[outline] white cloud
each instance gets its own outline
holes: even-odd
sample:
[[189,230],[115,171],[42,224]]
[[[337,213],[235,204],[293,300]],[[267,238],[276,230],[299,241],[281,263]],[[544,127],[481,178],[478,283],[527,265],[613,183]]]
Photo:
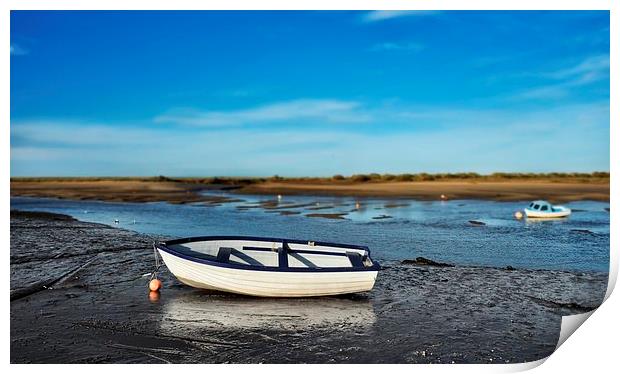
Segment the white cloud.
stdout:
[[552,81],[550,84],[540,85],[513,95],[511,99],[557,99],[569,96],[575,89],[603,80],[609,79],[609,67],[610,69],[609,55],[605,54],[603,55],[590,56],[577,64],[552,71],[540,72],[525,74],[528,76],[532,76]]
[[371,11],[363,15],[362,20],[366,22],[373,22],[382,21],[390,19],[402,17],[435,15],[439,13],[439,11],[431,10],[377,10],[375,11]]
[[169,123],[183,125],[214,127],[249,125],[258,123],[300,120],[312,120],[331,123],[347,123],[366,122],[370,120],[369,115],[359,110],[360,103],[352,101],[309,99],[295,100],[273,103],[251,108],[226,111],[175,111],[155,117],[155,122],[162,123]]
[[16,44],[12,43],[10,46],[10,54],[13,55],[26,55],[30,52]]
[[103,124],[86,123],[70,121],[55,121],[22,121],[11,125],[11,142],[13,143],[25,140],[30,144],[51,146],[55,147],[60,146],[89,147],[113,147],[127,145],[141,145],[149,140],[144,138],[144,132],[130,125],[120,126],[115,126]]
[[385,51],[398,51],[413,52],[417,52],[421,51],[425,48],[422,44],[410,42],[406,43],[385,42],[383,43],[375,44],[369,49],[374,52]]
[[610,66],[610,56],[606,54],[602,55],[598,55],[589,57],[576,65],[550,72],[544,73],[542,75],[549,78],[558,80],[569,79],[573,79],[577,81],[586,83],[598,78],[606,77],[608,75]]
[[33,146],[13,146],[10,153],[11,155],[11,160],[30,161],[52,160],[56,159],[60,159],[66,156],[66,150],[60,149],[61,150],[47,147]]
[[[147,127],[142,126],[52,122],[11,122],[11,174],[16,175],[316,175],[349,174],[364,172],[435,172],[468,171],[486,172],[503,171],[587,171],[609,169],[609,107],[607,102],[595,104],[548,107],[540,111],[524,112],[517,110],[488,110],[461,108],[418,108],[407,106],[376,109],[377,127],[385,131],[362,131],[357,127],[334,127],[319,131],[308,127],[295,127],[286,129],[266,128],[186,128],[174,131],[159,126]],[[378,127],[392,123],[399,118],[401,126],[397,128]]]
[[543,100],[547,100],[560,99],[569,96],[570,92],[569,87],[560,83],[555,85],[549,85],[537,87],[529,89],[519,92],[511,97],[511,99],[521,100],[538,99]]

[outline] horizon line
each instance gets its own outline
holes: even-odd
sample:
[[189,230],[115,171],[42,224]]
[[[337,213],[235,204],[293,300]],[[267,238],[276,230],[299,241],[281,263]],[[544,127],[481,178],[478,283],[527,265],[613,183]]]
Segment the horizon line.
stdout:
[[505,172],[500,171],[489,173],[467,172],[437,172],[433,173],[425,172],[397,173],[379,173],[375,172],[365,173],[321,175],[290,176],[277,174],[267,175],[149,175],[52,175],[38,176],[34,175],[26,176],[10,176],[10,179],[47,178],[129,178],[210,178],[249,179],[271,178],[292,179],[315,178],[332,178],[336,177],[351,178],[357,176],[392,176],[396,177],[401,176],[426,176],[461,177],[465,176],[474,177],[507,176],[566,176],[593,176],[596,174],[606,174],[610,176],[610,170],[596,170],[588,172]]

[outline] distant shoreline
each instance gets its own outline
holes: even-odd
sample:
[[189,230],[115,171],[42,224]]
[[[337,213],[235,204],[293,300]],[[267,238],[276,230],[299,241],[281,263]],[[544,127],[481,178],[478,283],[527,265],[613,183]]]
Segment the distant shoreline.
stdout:
[[598,183],[605,182],[609,183],[610,173],[602,171],[587,173],[576,172],[572,173],[561,172],[539,173],[514,173],[498,172],[489,174],[467,173],[438,173],[432,174],[426,173],[380,174],[376,173],[364,174],[356,174],[345,176],[339,174],[329,177],[282,177],[277,175],[269,177],[243,176],[231,177],[221,176],[197,177],[139,176],[54,176],[32,177],[11,177],[11,182],[25,182],[96,181],[132,181],[155,182],[174,182],[200,184],[228,184],[243,185],[267,182],[286,182],[332,184],[390,182],[454,181],[489,182],[522,180],[537,181],[587,183]]
[[479,199],[501,201],[516,201],[545,199],[555,203],[582,200],[609,201],[610,197],[609,173],[598,173],[577,175],[553,173],[527,176],[516,174],[500,176],[481,176],[468,178],[427,176],[427,180],[401,181],[380,176],[363,181],[355,180],[366,177],[320,178],[184,178],[149,177],[63,178],[11,178],[11,196],[52,197],[79,200],[90,200],[136,202],[165,201],[178,204],[195,202],[216,203],[232,202],[234,198],[202,193],[211,190],[228,190],[237,194],[278,195],[300,195],[405,198],[424,200],[440,200],[442,195],[447,199]]

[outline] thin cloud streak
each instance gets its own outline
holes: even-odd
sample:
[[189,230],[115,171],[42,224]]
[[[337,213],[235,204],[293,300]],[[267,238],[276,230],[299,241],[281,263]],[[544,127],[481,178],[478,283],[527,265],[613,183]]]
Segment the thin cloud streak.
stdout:
[[[11,142],[11,167],[14,175],[71,175],[122,174],[126,169],[128,174],[157,175],[324,175],[366,172],[422,172],[478,171],[482,173],[498,171],[587,171],[609,169],[609,133],[603,130],[609,127],[609,105],[602,102],[597,104],[548,108],[525,115],[514,111],[461,109],[457,108],[415,108],[392,110],[384,109],[385,121],[398,117],[411,125],[396,132],[382,133],[362,131],[355,127],[341,127],[319,131],[303,127],[285,130],[276,128],[197,128],[189,132],[167,131],[159,125],[151,128],[113,125],[52,122],[15,122],[11,124],[11,137],[21,138],[21,142]],[[417,124],[425,121],[435,124],[427,131],[418,131]],[[528,152],[522,152],[523,143],[528,145]],[[463,139],[477,139],[473,143]],[[546,159],[541,163],[542,153]],[[77,127],[84,129],[76,133]]]
[[588,57],[577,64],[572,66],[552,71],[537,73],[529,73],[527,75],[550,80],[555,83],[543,85],[517,93],[510,98],[514,99],[542,99],[547,100],[564,98],[570,96],[573,90],[602,80],[609,79],[609,70],[610,68],[609,55],[605,54]]
[[[30,145],[58,147],[83,148],[99,147],[110,148],[135,145],[140,146],[149,140],[144,138],[145,131],[131,125],[123,125],[119,126],[96,123],[89,123],[70,121],[51,120],[53,121],[23,121],[12,123],[11,128],[11,144],[20,144],[24,142]],[[162,138],[172,131],[157,130]]]
[[12,43],[11,42],[10,49],[10,55],[18,56],[21,55],[26,55],[30,52],[16,44]]
[[435,15],[440,13],[440,11],[432,10],[375,10],[364,14],[361,19],[365,22],[374,22],[383,21],[391,19],[403,17],[422,16],[426,16]]
[[609,74],[610,62],[610,57],[607,53],[603,55],[592,56],[573,66],[563,69],[558,70],[553,72],[543,73],[541,77],[546,77],[557,80],[568,79],[575,79],[580,82],[590,82],[599,79],[607,78]]
[[421,44],[412,42],[406,43],[384,42],[385,43],[374,44],[369,50],[374,52],[387,51],[393,51],[414,52],[418,52],[422,51],[425,47]]
[[269,104],[252,108],[226,111],[194,111],[188,112],[176,111],[158,116],[153,120],[157,123],[167,123],[192,126],[217,127],[236,126],[297,120],[312,120],[333,123],[355,123],[368,122],[371,118],[366,114],[359,111],[360,103],[352,101],[311,99],[301,99]]

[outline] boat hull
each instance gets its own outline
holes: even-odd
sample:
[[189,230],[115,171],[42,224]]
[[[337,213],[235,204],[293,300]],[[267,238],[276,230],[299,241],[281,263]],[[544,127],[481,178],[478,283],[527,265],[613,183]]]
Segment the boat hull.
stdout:
[[374,270],[362,271],[325,271],[315,272],[252,270],[218,266],[194,261],[174,255],[158,248],[158,251],[169,270],[182,282],[192,287],[248,295],[266,297],[305,297],[334,295],[368,291],[373,288],[378,272]]
[[525,213],[528,218],[561,218],[569,216],[571,214],[571,210],[570,209],[566,209],[561,211],[553,212],[543,212],[534,210],[526,209],[525,208]]

